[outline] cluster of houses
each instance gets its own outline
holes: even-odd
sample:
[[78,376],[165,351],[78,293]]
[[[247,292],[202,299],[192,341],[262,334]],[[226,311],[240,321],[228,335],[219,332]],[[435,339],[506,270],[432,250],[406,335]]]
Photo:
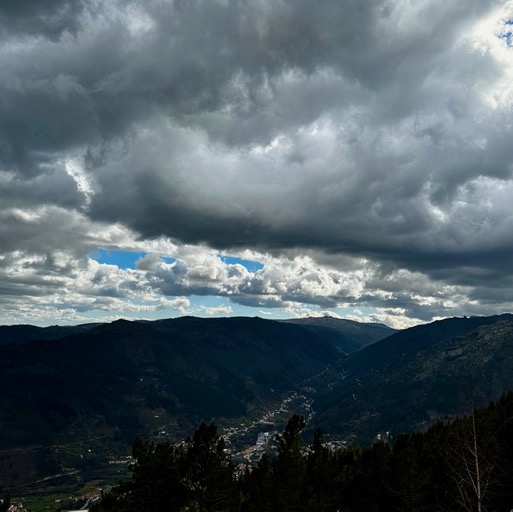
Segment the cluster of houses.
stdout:
[[[102,492],[101,488],[96,490],[76,498],[75,497],[75,501],[80,508],[81,512],[89,512],[89,508],[87,508],[90,504],[95,502],[102,498]],[[22,502],[18,502],[13,504],[9,507],[8,512],[28,512],[25,506]],[[56,499],[55,502],[60,503],[62,499]],[[64,509],[62,512],[71,512],[73,511]],[[72,499],[70,496],[70,502]]]
[[11,505],[8,510],[8,512],[27,512],[22,503],[20,502]]

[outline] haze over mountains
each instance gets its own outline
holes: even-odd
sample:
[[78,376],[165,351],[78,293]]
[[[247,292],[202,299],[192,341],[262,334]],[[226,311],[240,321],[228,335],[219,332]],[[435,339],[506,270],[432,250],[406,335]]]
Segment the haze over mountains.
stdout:
[[[447,419],[498,397],[513,386],[513,315],[449,319],[397,332],[381,324],[366,324],[329,318],[277,321],[243,317],[207,319],[188,317],[150,322],[145,321],[44,328],[21,326],[0,327],[0,388],[0,478],[12,487],[63,470],[65,456],[62,447],[86,440],[97,457],[91,464],[99,464],[106,454],[124,451],[135,436],[150,437],[161,429],[177,440],[188,434],[203,420],[237,422],[239,418],[254,418],[291,392],[304,390],[311,395],[314,414],[310,429],[320,425],[329,436],[366,442],[382,431],[400,432],[424,427],[439,419]],[[66,468],[74,465],[66,458]]]

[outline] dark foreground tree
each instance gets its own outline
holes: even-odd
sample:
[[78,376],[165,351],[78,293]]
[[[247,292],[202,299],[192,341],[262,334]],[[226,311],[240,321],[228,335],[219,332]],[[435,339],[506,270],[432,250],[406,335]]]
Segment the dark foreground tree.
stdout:
[[202,423],[191,439],[187,439],[188,448],[186,454],[184,468],[185,481],[191,492],[194,500],[198,506],[199,512],[217,512],[235,510],[238,497],[238,485],[234,478],[234,469],[231,462],[224,452],[224,440],[217,434],[217,428],[213,422],[209,425]]
[[121,483],[105,496],[102,502],[102,506],[105,512],[178,512],[188,510],[197,510],[201,512],[230,512],[238,509],[238,483],[234,477],[234,467],[224,452],[224,441],[218,436],[216,425],[202,423],[192,438],[188,438],[184,447],[175,447],[169,443],[156,444],[135,439],[132,448],[134,463],[132,467],[132,481]]
[[271,462],[268,456],[264,454],[255,468],[247,469],[242,481],[243,500],[241,506],[242,512],[273,512],[275,504],[275,484],[272,466]]
[[105,496],[102,503],[103,509],[107,512],[169,512],[182,510],[190,501],[189,493],[182,477],[181,467],[183,463],[184,455],[182,450],[174,447],[168,443],[155,444],[141,441],[137,437],[133,443],[132,451],[134,460],[132,471],[132,481],[122,483]]
[[393,448],[390,469],[391,473],[390,494],[397,512],[428,512],[431,508],[431,486],[433,470],[433,465],[430,459],[433,451],[422,442],[425,436],[417,433],[400,435]]
[[157,445],[136,440],[133,447],[135,461],[132,481],[121,484],[105,497],[103,505],[106,512],[359,512],[429,512],[437,510],[451,512],[473,511],[478,512],[508,511],[513,509],[513,395],[509,393],[497,403],[451,423],[438,423],[426,432],[399,436],[395,444],[379,441],[369,447],[347,446],[335,450],[324,444],[321,432],[316,432],[311,447],[306,446],[300,434],[306,423],[301,416],[293,416],[284,431],[277,439],[277,455],[272,459],[264,455],[255,468],[249,468],[241,475],[236,475],[230,459],[224,452],[224,444],[214,424],[202,424],[192,437],[180,449],[167,444]]
[[334,469],[333,458],[333,453],[323,442],[323,436],[321,430],[317,429],[314,433],[314,440],[307,458],[303,489],[301,500],[305,510],[314,510],[321,512],[333,510],[337,488]]
[[7,512],[10,506],[10,501],[9,497],[4,495],[2,489],[2,487],[0,487],[0,512]]
[[295,512],[303,509],[301,500],[306,467],[305,444],[300,434],[306,425],[303,417],[298,415],[293,415],[289,421],[283,433],[278,439],[278,451],[277,456],[273,461],[273,474],[275,482],[275,498],[276,510]]
[[482,419],[478,422],[476,417],[478,412],[474,409],[470,417],[455,422],[450,429],[450,450],[448,450],[447,464],[449,469],[448,474],[452,479],[458,492],[455,497],[464,510],[470,512],[485,512],[490,501],[490,489],[495,479],[495,471],[498,455],[495,429],[486,421]]

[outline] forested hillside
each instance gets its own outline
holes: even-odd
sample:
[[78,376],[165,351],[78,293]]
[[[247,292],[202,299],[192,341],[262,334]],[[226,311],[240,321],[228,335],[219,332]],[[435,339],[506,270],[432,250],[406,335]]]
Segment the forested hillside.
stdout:
[[[46,476],[65,472],[60,467],[79,469],[86,463],[75,450],[67,450],[78,442],[87,443],[88,468],[105,464],[108,456],[125,452],[136,435],[151,436],[163,430],[170,441],[192,432],[201,420],[246,418],[252,410],[265,410],[302,386],[303,382],[351,350],[357,350],[361,344],[345,334],[344,327],[300,325],[256,318],[225,318],[207,319],[185,317],[152,322],[118,321],[108,324],[43,329],[29,326],[1,327],[0,335],[6,343],[0,346],[2,369],[0,373],[0,449],[4,450],[0,463],[0,477],[10,488],[23,486]],[[376,340],[376,327],[370,324],[361,326],[360,332],[370,329],[369,343]],[[381,325],[377,330],[385,337],[389,330]]]
[[[330,439],[365,445],[372,444],[378,433],[395,437],[402,432],[425,431],[431,425],[459,417],[499,397],[510,388],[513,381],[513,321],[511,316],[448,319],[401,331],[381,340],[390,330],[378,324],[360,325],[325,318],[286,322],[255,318],[203,319],[190,317],[152,322],[117,321],[110,324],[81,326],[71,334],[58,328],[43,333],[60,338],[26,340],[39,329],[8,329],[12,342],[0,347],[2,362],[0,408],[0,481],[7,489],[23,489],[50,476],[76,482],[75,473],[93,479],[118,456],[126,455],[133,437],[176,442],[193,433],[198,423],[214,421],[225,432],[231,432],[230,449],[239,454],[255,443],[262,424],[273,425],[269,430],[280,430],[293,413],[305,414],[309,436],[317,425],[328,433]],[[364,332],[369,334],[369,345],[360,349]]]
[[331,375],[324,374],[314,385],[318,391],[315,404],[318,425],[330,432],[336,432],[348,439],[355,438],[360,442],[369,442],[378,432],[391,431],[395,434],[423,429],[440,419],[447,420],[469,412],[473,405],[484,406],[491,400],[496,400],[512,387],[513,379],[513,318],[510,314],[501,316],[447,319],[407,329],[350,354],[331,367]]
[[450,423],[438,423],[426,432],[402,435],[395,439],[378,439],[369,447],[350,446],[334,449],[325,443],[321,431],[317,430],[312,444],[306,445],[300,434],[304,424],[303,417],[293,416],[278,440],[277,456],[271,459],[264,456],[255,468],[239,471],[223,451],[224,443],[218,435],[214,424],[202,424],[191,439],[178,447],[167,444],[156,445],[136,439],[133,446],[134,463],[132,480],[113,489],[102,501],[105,512],[154,512],[196,510],[208,512],[220,511],[275,512],[289,511],[322,512],[402,511],[415,512],[440,510],[455,511],[510,510],[513,503],[513,469],[510,464],[513,453],[513,393],[509,392],[497,402]]

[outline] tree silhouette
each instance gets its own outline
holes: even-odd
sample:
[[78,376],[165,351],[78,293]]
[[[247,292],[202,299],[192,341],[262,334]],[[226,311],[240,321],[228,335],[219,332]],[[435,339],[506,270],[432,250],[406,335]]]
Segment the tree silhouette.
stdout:
[[242,510],[245,512],[272,512],[274,509],[276,487],[274,478],[272,465],[268,456],[264,454],[258,463],[256,467],[251,470],[247,469],[243,479],[243,495]]
[[302,500],[306,510],[327,511],[333,509],[334,496],[336,490],[333,485],[334,479],[334,474],[332,460],[332,453],[323,443],[323,437],[321,429],[317,429],[314,433],[314,438],[310,453],[307,459],[305,475],[304,496]]
[[[395,444],[379,441],[368,447],[350,446],[332,450],[324,444],[321,430],[316,430],[312,446],[307,446],[300,435],[306,423],[301,416],[295,415],[290,419],[283,433],[277,437],[277,452],[274,458],[263,455],[257,465],[236,476],[232,462],[224,451],[224,441],[218,436],[216,425],[203,423],[180,449],[165,443],[158,445],[135,440],[133,444],[134,464],[132,470],[132,481],[120,484],[104,497],[103,506],[105,512],[356,512],[428,512],[433,510],[486,512],[512,509],[513,503],[513,470],[510,465],[513,454],[513,393],[509,393],[497,403],[451,423],[437,423],[426,432],[398,436]],[[0,512],[5,512],[7,506],[2,502]]]
[[470,417],[456,421],[451,427],[451,448],[448,459],[449,474],[453,480],[457,490],[457,500],[466,511],[473,512],[486,512],[487,506],[489,489],[493,481],[498,452],[495,431],[494,427],[488,428],[482,418],[478,423],[477,413],[474,408]]
[[0,488],[0,512],[7,512],[10,506],[10,499],[8,496],[4,496],[1,485]]
[[304,450],[305,444],[301,436],[301,432],[305,426],[305,422],[303,417],[298,415],[293,415],[288,422],[284,432],[278,438],[278,452],[276,457],[273,462],[273,470],[276,486],[276,502],[277,510],[288,511],[295,511],[302,510],[301,506],[302,504],[301,497],[306,467],[306,460],[304,454]]
[[192,439],[188,438],[186,442],[188,447],[185,459],[184,473],[186,481],[199,508],[199,512],[210,512],[231,510],[237,498],[237,491],[234,479],[233,465],[224,452],[224,440],[218,436],[216,424],[207,425],[203,422],[194,434]]
[[138,511],[145,512],[168,512],[174,510],[179,510],[187,504],[190,500],[187,489],[183,482],[180,469],[183,457],[183,452],[169,443],[156,444],[142,441],[138,437],[133,441],[132,450],[134,461],[132,468],[132,480],[121,484],[105,497],[103,501],[103,508],[108,512],[134,512]]
[[398,512],[422,512],[431,510],[432,506],[429,502],[432,478],[432,466],[429,462],[430,455],[432,454],[431,447],[427,447],[423,441],[426,436],[418,434],[400,435],[397,439],[393,448],[391,463],[391,479],[390,488],[395,507]]

